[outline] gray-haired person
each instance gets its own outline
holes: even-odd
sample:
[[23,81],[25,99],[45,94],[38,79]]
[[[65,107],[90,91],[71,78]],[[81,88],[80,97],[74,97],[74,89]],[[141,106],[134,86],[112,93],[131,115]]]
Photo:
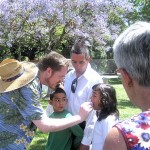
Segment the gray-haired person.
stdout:
[[68,63],[65,57],[55,52],[50,52],[47,56],[41,59],[38,65],[39,70],[34,63],[28,62],[20,62],[14,59],[7,59],[3,60],[0,64],[0,150],[15,150],[17,149],[22,150],[26,149],[33,139],[36,127],[38,127],[41,131],[45,132],[54,131],[58,131],[75,125],[81,122],[87,118],[88,114],[92,109],[91,103],[84,103],[81,107],[79,114],[68,118],[62,119],[56,119],[48,118],[44,112],[40,103],[41,88],[41,84],[46,85],[54,89],[58,83],[63,81],[68,69]]
[[132,117],[121,122],[116,124],[110,131],[107,137],[104,145],[103,150],[150,150],[150,23],[142,22],[137,22],[124,31],[117,39],[114,44],[114,58],[118,68],[117,71],[120,74],[123,85],[129,98],[132,103],[142,111],[141,113]]

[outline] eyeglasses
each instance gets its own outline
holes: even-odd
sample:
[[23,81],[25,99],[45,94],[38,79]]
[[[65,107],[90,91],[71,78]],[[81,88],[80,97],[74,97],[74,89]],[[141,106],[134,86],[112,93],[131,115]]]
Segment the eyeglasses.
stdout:
[[79,78],[76,78],[72,81],[71,88],[72,93],[75,93],[77,86],[77,79]]

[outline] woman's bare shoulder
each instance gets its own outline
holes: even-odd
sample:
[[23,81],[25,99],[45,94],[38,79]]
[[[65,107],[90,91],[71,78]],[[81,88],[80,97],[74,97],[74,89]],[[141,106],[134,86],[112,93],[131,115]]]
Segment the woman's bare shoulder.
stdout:
[[126,144],[123,136],[119,130],[115,127],[113,127],[108,134],[105,141],[104,145],[103,150],[127,150]]

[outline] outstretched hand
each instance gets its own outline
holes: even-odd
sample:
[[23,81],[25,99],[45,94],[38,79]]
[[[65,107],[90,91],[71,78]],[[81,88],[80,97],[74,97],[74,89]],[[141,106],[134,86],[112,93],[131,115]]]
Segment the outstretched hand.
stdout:
[[80,106],[80,110],[79,114],[81,118],[83,121],[86,120],[89,114],[93,109],[92,104],[91,102],[85,102]]

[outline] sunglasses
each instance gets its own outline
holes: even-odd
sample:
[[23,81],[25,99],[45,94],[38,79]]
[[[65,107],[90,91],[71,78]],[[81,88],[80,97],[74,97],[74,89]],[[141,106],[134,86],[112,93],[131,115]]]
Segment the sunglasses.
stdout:
[[77,86],[77,79],[79,78],[76,78],[72,81],[71,88],[72,93],[75,93]]

